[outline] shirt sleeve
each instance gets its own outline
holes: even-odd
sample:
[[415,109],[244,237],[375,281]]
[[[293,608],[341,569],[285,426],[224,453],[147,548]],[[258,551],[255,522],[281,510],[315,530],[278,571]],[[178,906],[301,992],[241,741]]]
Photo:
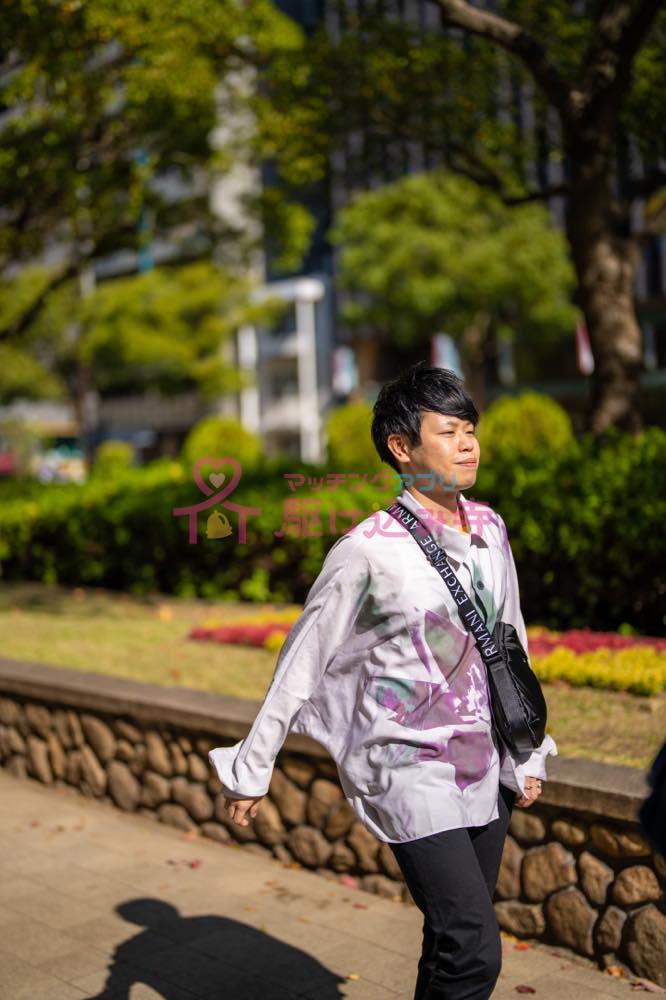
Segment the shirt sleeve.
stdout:
[[361,548],[362,542],[357,536],[346,534],[337,540],[329,551],[319,574],[308,593],[302,612],[292,627],[280,651],[270,686],[248,735],[232,746],[212,749],[207,755],[220,780],[224,794],[236,798],[251,798],[265,795],[269,787],[275,761],[298,712],[315,691],[333,657],[350,630],[367,591],[369,567]]
[[[524,794],[526,777],[547,778],[546,759],[548,755],[558,756],[557,745],[550,735],[546,734],[540,746],[530,753],[514,754],[502,743],[500,778],[500,782],[520,794]],[[521,609],[519,586],[515,563],[505,523],[498,513],[499,528],[501,532],[507,570],[506,595],[501,620],[514,626],[525,651],[529,655],[527,631]]]

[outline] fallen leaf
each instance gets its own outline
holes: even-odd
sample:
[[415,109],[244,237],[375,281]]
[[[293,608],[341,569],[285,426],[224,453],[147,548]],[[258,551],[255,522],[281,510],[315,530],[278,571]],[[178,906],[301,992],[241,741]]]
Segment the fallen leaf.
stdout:
[[256,911],[257,909],[257,907],[253,906],[245,906],[243,909],[246,911]]
[[625,975],[624,970],[620,967],[616,965],[610,965],[604,969],[605,973],[615,977],[622,977]]
[[352,876],[348,875],[340,875],[339,882],[344,885],[351,888],[358,888],[359,883],[357,879]]
[[522,994],[535,994],[537,990],[533,987],[528,985],[523,984],[516,986],[516,992]]
[[356,902],[355,902],[351,905],[355,908],[363,909],[367,909],[368,905],[364,903]]
[[180,839],[188,841],[192,841],[198,837],[198,832],[194,830],[188,831],[182,834]]
[[193,858],[195,859],[190,860],[189,865],[190,868],[198,868],[202,866],[203,865],[203,861],[202,860],[198,858]]
[[361,976],[359,974],[355,973],[351,973],[346,976],[346,980],[356,981],[360,980]]
[[663,994],[666,993],[666,989],[647,979],[639,978],[641,979],[632,980],[631,983],[632,991],[640,991]]
[[527,942],[523,941],[519,941],[514,944],[514,950],[523,951],[529,950],[532,946]]

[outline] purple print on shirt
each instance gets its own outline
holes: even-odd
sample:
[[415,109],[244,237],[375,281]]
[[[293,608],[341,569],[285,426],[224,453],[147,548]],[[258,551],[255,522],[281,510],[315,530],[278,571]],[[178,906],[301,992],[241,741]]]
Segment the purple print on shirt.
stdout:
[[455,783],[461,791],[480,780],[487,773],[492,757],[493,746],[487,732],[470,732],[463,730],[454,730],[448,740],[443,744],[434,743],[420,747],[411,759],[415,761],[421,761],[438,759],[453,765],[455,774]]
[[368,685],[368,691],[376,702],[393,713],[389,718],[399,724],[419,731],[489,720],[490,716],[485,678],[479,665],[473,662],[468,668],[457,673],[451,686],[427,681],[395,678],[372,678]]
[[424,613],[424,639],[415,626],[410,633],[417,655],[432,677],[434,662],[443,678],[438,682],[402,677],[370,678],[367,689],[371,697],[384,708],[390,711],[389,719],[406,728],[418,731],[453,727],[447,738],[414,746],[402,745],[391,764],[398,765],[414,761],[437,759],[454,765],[456,784],[461,790],[481,779],[487,771],[492,758],[492,743],[487,734],[468,728],[480,722],[486,726],[491,719],[485,670],[481,662],[464,652],[473,648],[466,641],[468,635],[450,620],[430,610]]

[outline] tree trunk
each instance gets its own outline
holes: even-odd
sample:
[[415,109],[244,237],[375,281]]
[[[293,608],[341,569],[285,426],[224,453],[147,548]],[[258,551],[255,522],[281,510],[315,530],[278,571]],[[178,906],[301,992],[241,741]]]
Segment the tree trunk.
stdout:
[[380,380],[380,355],[381,339],[379,334],[372,334],[361,337],[357,337],[354,342],[354,349],[358,375],[359,388],[361,389],[369,382],[376,382]]
[[[74,397],[75,411],[78,421],[81,446],[89,470],[92,467],[99,423],[99,395],[96,388],[94,372],[90,363],[82,358],[80,351],[77,351],[77,367],[75,379],[75,393]],[[89,263],[79,269],[78,291],[82,300],[91,295],[95,288],[95,273]],[[82,336],[80,322],[77,331],[78,338]]]
[[598,148],[595,155],[588,151],[583,155],[580,150],[571,153],[572,175],[567,210],[567,231],[578,281],[578,304],[584,314],[595,364],[592,380],[592,400],[588,417],[589,429],[600,438],[612,425],[636,434],[642,427],[639,375],[642,370],[642,336],[634,305],[634,279],[639,256],[637,242],[629,236],[620,233],[629,229],[610,193],[609,171]]
[[491,322],[491,318],[487,312],[479,312],[474,318],[473,322],[464,330],[461,340],[461,362],[463,371],[465,387],[473,399],[479,413],[486,409],[487,399],[486,361],[489,349],[489,333]]

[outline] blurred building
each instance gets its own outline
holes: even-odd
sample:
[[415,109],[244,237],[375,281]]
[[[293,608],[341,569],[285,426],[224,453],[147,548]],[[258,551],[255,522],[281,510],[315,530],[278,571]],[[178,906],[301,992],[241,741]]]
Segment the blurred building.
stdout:
[[234,361],[239,368],[253,377],[253,383],[241,391],[236,398],[221,401],[220,412],[237,416],[246,428],[261,437],[267,454],[287,454],[315,464],[326,456],[322,428],[324,415],[331,403],[333,345],[330,279],[326,274],[312,273],[289,279],[266,282],[259,291],[259,297],[278,295],[289,304],[279,324],[269,329],[247,325],[238,330],[235,346]]

